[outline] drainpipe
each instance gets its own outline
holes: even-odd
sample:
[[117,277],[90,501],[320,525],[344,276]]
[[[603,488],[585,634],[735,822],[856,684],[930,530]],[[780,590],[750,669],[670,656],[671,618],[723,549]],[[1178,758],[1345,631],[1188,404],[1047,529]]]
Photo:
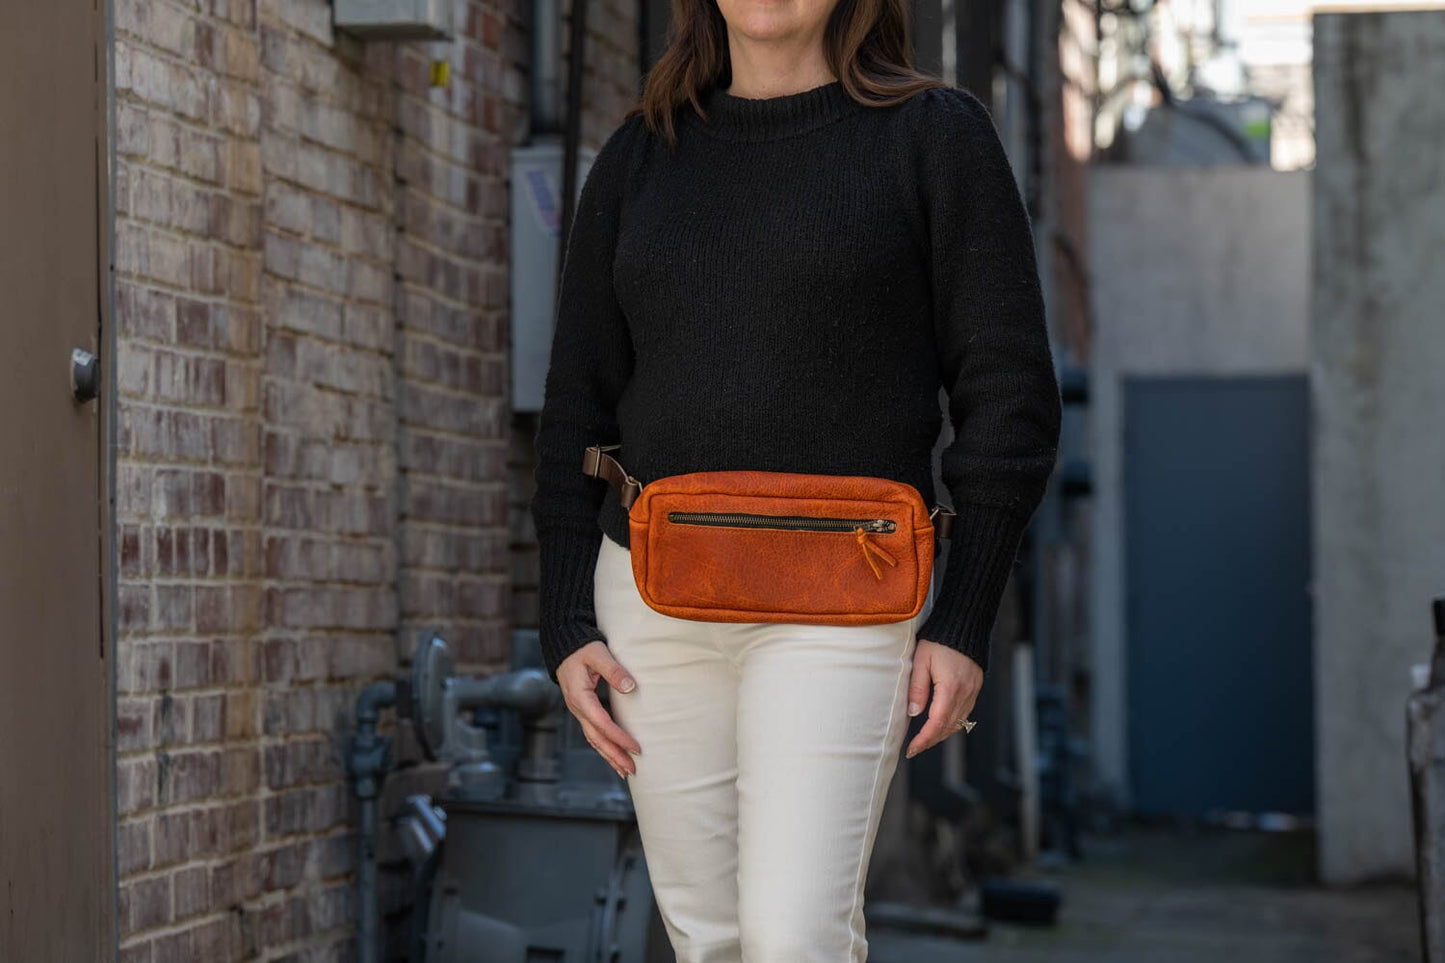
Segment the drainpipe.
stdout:
[[559,291],[567,238],[569,234],[577,188],[577,166],[581,136],[581,113],[586,55],[588,0],[572,0],[569,30],[565,106],[564,112],[561,82],[561,21],[560,0],[532,0],[532,65],[529,89],[530,103],[531,140],[550,139],[560,134],[563,142],[561,184],[560,227],[553,285]]
[[560,79],[561,47],[561,19],[560,0],[532,0],[531,47],[531,61],[529,92],[530,135],[534,139],[540,135],[550,135],[559,131],[562,106]]
[[357,878],[359,934],[358,963],[376,963],[378,956],[378,924],[376,912],[376,891],[377,869],[376,860],[377,802],[383,777],[391,765],[391,740],[376,732],[381,709],[395,705],[398,698],[398,683],[387,681],[372,684],[361,692],[356,703],[356,727],[353,734],[348,767],[354,778],[353,792],[359,803],[359,855]]

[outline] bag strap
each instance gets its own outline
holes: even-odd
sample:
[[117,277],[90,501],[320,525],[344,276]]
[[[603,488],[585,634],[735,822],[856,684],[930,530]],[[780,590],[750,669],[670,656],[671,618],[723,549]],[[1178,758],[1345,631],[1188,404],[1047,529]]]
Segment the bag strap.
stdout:
[[[620,444],[594,445],[586,447],[583,460],[582,470],[584,474],[607,481],[617,490],[621,507],[629,510],[641,492],[642,484],[626,472],[617,459],[605,453],[620,448]],[[950,538],[955,511],[941,505],[935,505],[928,515],[934,522],[936,536],[940,538]]]
[[642,485],[625,471],[617,460],[604,452],[619,448],[620,444],[602,446],[594,445],[587,447],[584,456],[582,469],[585,474],[606,480],[617,489],[622,507],[629,510],[641,492]]

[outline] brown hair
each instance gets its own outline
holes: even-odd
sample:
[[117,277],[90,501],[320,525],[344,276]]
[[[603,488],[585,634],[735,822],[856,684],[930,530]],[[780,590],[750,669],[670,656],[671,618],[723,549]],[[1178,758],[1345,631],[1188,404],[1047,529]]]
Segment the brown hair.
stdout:
[[[823,43],[829,66],[853,100],[872,106],[888,106],[901,102],[922,89],[947,86],[942,80],[914,69],[907,0],[838,0],[825,28]],[[726,24],[715,0],[673,0],[669,47],[648,72],[640,100],[627,113],[628,118],[642,112],[650,129],[663,131],[669,146],[675,146],[674,114],[677,108],[687,102],[706,120],[698,95],[708,88],[732,83]]]

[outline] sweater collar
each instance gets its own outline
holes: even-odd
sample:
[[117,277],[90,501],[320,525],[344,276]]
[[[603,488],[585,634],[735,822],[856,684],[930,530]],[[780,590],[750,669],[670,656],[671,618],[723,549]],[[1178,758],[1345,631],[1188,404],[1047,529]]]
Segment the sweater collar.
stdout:
[[699,100],[707,114],[706,122],[692,110],[688,115],[709,133],[730,139],[754,141],[767,140],[805,132],[834,121],[860,105],[846,91],[840,79],[799,92],[764,98],[747,98],[730,94],[717,84],[700,93]]

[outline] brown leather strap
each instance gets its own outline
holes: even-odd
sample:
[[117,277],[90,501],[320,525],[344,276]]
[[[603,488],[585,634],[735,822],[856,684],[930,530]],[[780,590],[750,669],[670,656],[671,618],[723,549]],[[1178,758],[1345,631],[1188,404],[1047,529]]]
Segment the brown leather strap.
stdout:
[[582,469],[585,474],[607,480],[618,492],[621,506],[628,510],[641,492],[642,485],[626,472],[617,460],[604,452],[619,448],[620,444],[602,446],[589,446],[584,453]]
[[950,538],[956,512],[942,505],[935,505],[934,509],[930,512],[930,516],[933,520],[935,528],[935,537],[940,538]]
[[[608,481],[618,492],[620,504],[625,509],[629,509],[640,494],[642,486],[637,480],[628,474],[614,457],[605,453],[619,448],[620,444],[588,446],[584,453],[582,471],[587,475]],[[950,508],[937,504],[929,514],[935,526],[935,537],[949,539],[955,514]]]

